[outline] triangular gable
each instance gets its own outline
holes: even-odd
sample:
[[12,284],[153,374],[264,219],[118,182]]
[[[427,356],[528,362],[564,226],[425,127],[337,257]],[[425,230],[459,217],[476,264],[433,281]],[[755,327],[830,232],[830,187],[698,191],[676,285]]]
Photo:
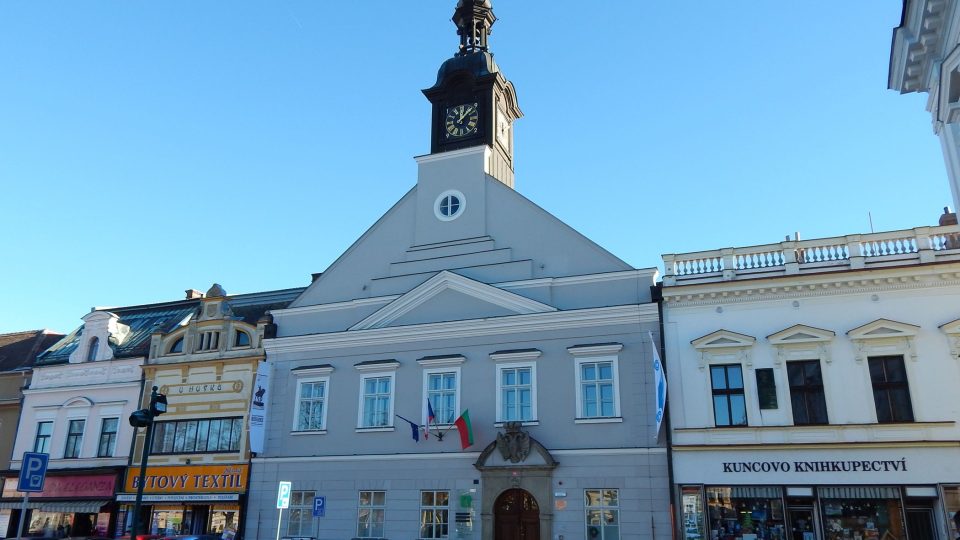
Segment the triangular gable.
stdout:
[[853,329],[847,332],[847,334],[851,340],[898,338],[900,337],[907,338],[915,337],[920,329],[918,326],[886,319],[878,319],[862,326]]
[[797,324],[767,336],[767,340],[774,345],[784,345],[810,343],[829,342],[836,336],[835,332],[801,324]]
[[436,275],[353,326],[349,330],[364,330],[386,327],[439,295],[448,291],[455,291],[475,299],[506,310],[511,314],[524,314],[541,313],[557,311],[556,308],[489,285],[478,282],[448,271],[441,271]]
[[756,341],[755,337],[737,333],[721,329],[691,341],[691,343],[697,350],[724,348],[751,347]]

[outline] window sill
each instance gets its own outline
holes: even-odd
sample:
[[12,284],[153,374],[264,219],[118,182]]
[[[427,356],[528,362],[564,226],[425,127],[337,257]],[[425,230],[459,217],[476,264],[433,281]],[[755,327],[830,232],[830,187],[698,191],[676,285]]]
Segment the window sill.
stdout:
[[574,421],[575,424],[590,424],[613,423],[623,423],[623,417],[591,417],[589,418],[575,418]]
[[355,433],[366,433],[387,432],[391,432],[395,431],[395,426],[386,426],[384,427],[359,427],[355,429]]
[[311,430],[291,431],[290,434],[292,436],[317,435],[323,435],[327,434],[327,429],[321,429],[319,430]]
[[[531,420],[529,421],[521,421],[521,425],[525,427],[528,426],[539,426],[539,420]],[[507,422],[503,421],[495,422],[494,426],[500,428],[504,426]]]

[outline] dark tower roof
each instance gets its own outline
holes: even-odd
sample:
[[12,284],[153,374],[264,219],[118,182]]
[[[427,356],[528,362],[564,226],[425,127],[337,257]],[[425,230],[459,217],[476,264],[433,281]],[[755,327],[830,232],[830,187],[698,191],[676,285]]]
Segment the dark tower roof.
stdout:
[[488,48],[488,39],[492,26],[496,22],[496,17],[493,13],[491,4],[489,0],[459,0],[452,19],[458,29],[457,33],[460,37],[460,44],[457,56],[462,56],[478,52],[486,52]]

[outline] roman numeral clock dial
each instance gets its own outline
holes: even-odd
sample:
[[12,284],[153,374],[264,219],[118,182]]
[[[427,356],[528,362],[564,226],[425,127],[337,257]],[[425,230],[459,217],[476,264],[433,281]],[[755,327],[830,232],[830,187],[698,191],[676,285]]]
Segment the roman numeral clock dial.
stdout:
[[445,121],[446,138],[462,138],[477,132],[479,117],[477,103],[470,103],[455,106],[447,109]]

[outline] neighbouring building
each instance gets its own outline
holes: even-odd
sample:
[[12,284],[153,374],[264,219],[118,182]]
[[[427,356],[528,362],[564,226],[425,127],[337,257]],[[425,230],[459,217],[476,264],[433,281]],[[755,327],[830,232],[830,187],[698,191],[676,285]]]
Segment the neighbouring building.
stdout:
[[[64,336],[43,329],[5,334],[0,334],[0,471],[8,471],[19,421],[23,396],[22,391],[29,383],[35,357]],[[0,503],[0,532],[7,532],[11,509],[6,507],[10,503]]]
[[[652,299],[658,270],[633,268],[514,191],[513,122],[521,116],[514,89],[492,58],[487,40],[494,17],[489,0],[460,0],[453,18],[460,36],[459,52],[441,65],[435,85],[423,92],[432,104],[431,154],[419,157],[417,184],[285,309],[272,310],[278,337],[264,340],[270,372],[266,448],[253,460],[245,537],[344,538],[598,539],[671,538],[666,443],[656,434],[653,357],[659,338],[658,304]],[[278,523],[278,483],[291,481],[290,505]]]
[[956,514],[960,508],[960,359],[960,229],[954,225],[907,230],[664,255],[663,314],[677,516],[680,538],[839,540],[843,539],[929,540],[957,538]]
[[10,510],[8,528],[0,532],[7,537],[15,537],[23,494],[16,490],[21,457],[25,451],[49,453],[50,461],[43,491],[31,494],[23,533],[28,536],[102,536],[115,534],[118,509],[115,498],[128,462],[133,430],[126,419],[139,406],[142,384],[142,366],[147,356],[153,331],[167,332],[193,315],[199,300],[190,299],[178,302],[95,310],[83,317],[83,325],[38,356],[33,367],[32,379],[26,389],[11,464],[12,471],[4,475],[1,506]]
[[[197,311],[172,329],[158,328],[152,335],[148,359],[143,368],[145,382],[141,408],[149,407],[151,387],[156,386],[167,398],[167,412],[156,419],[144,486],[142,522],[149,524],[148,534],[170,535],[185,534],[216,534],[226,539],[242,536],[249,476],[250,445],[247,434],[252,400],[257,397],[256,375],[264,359],[263,338],[272,336],[272,324],[266,311],[285,307],[304,290],[296,289],[228,296],[220,285],[214,284],[205,294],[193,293],[200,298]],[[146,429],[137,432],[132,464],[127,471],[123,488],[117,496],[124,530],[130,531]]]
[[940,140],[954,202],[954,208],[960,208],[960,46],[960,34],[957,30],[960,26],[960,4],[955,0],[904,0],[900,25],[894,29],[890,60],[888,87],[903,93],[922,92],[928,94],[926,109],[931,113],[933,131]]

